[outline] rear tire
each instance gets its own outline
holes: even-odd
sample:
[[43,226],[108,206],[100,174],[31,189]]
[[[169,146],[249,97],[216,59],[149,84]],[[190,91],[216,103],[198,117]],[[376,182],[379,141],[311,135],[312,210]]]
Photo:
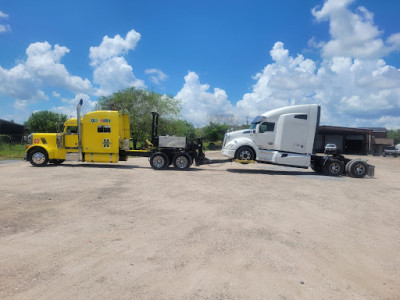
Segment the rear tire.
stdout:
[[179,170],[188,170],[192,163],[192,159],[191,158],[188,154],[184,153],[181,153],[176,155],[173,161],[174,167]]
[[43,149],[34,149],[29,155],[29,160],[32,165],[36,167],[39,167],[44,166],[48,163],[49,159],[48,156],[47,151]]
[[355,160],[349,163],[348,171],[348,175],[355,178],[362,178],[366,176],[369,168],[367,163],[364,161],[359,160]]
[[150,163],[151,167],[155,170],[162,170],[166,169],[169,165],[169,161],[168,157],[165,153],[161,152],[155,152],[150,158]]
[[343,162],[337,159],[328,159],[325,164],[324,169],[326,175],[331,176],[339,176],[343,173],[344,167],[344,166]]
[[356,160],[350,160],[345,166],[345,172],[348,176],[352,176],[350,174],[350,168],[351,164]]

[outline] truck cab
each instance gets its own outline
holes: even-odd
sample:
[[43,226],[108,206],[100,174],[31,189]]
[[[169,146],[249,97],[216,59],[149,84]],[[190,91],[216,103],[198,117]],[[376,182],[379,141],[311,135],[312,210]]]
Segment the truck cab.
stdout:
[[285,107],[269,111],[257,117],[253,120],[249,129],[226,133],[224,139],[222,153],[226,157],[239,160],[241,162],[257,161],[306,168],[310,166],[311,156],[313,152],[314,140],[319,121],[320,111],[320,107],[314,103],[309,105],[302,105]]
[[30,135],[28,142],[28,147],[25,153],[25,159],[29,161],[35,166],[42,166],[48,163],[58,164],[68,160],[77,160],[89,162],[108,162],[115,163],[121,160],[125,160],[125,156],[120,156],[120,150],[129,150],[130,127],[128,115],[119,113],[116,111],[96,111],[85,114],[80,120],[80,125],[77,118],[68,119],[64,124],[64,129],[62,133],[34,133]]

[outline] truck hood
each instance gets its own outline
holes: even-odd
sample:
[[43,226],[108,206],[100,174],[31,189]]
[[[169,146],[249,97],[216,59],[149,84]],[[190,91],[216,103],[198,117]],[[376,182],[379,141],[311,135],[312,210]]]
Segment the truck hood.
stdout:
[[235,139],[235,138],[244,137],[249,137],[250,139],[250,134],[255,132],[255,130],[251,129],[246,129],[244,130],[240,130],[226,133],[224,138],[224,142],[223,145],[224,145],[229,142]]

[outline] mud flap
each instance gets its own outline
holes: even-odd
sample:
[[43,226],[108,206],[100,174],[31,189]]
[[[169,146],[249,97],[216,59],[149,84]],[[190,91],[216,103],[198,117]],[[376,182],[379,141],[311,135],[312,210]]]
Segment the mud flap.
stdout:
[[375,168],[376,167],[372,165],[368,165],[368,171],[367,175],[370,177],[374,177]]

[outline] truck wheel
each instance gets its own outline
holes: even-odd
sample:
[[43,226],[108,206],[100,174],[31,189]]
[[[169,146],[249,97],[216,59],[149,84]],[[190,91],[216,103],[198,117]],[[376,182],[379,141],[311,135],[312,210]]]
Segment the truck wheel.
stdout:
[[187,170],[190,166],[192,164],[192,160],[190,156],[189,155],[185,153],[181,153],[176,155],[173,161],[174,167],[180,170]]
[[161,152],[155,152],[150,158],[150,164],[154,170],[162,170],[166,169],[169,165],[169,161],[168,157],[165,153]]
[[343,162],[339,160],[335,159],[328,159],[324,167],[325,174],[329,176],[340,176],[343,172],[344,169]]
[[364,161],[359,160],[355,160],[351,162],[348,169],[348,172],[349,176],[357,178],[362,178],[366,176],[368,172],[368,164]]
[[235,155],[235,159],[241,160],[244,161],[248,161],[255,160],[255,155],[254,151],[251,147],[247,146],[242,146],[236,151]]
[[31,152],[29,156],[29,160],[32,165],[36,167],[39,166],[44,166],[48,163],[49,159],[46,150],[42,149],[36,149]]

